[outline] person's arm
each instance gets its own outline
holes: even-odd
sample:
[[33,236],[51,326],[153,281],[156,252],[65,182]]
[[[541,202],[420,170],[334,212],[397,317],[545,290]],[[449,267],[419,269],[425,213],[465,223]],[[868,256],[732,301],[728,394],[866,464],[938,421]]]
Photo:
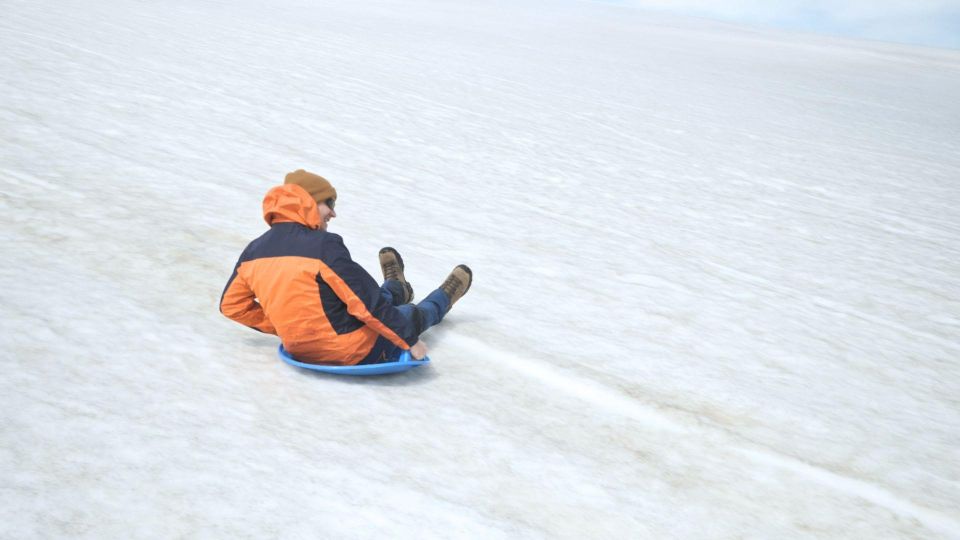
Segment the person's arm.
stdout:
[[276,335],[276,330],[265,314],[254,293],[238,273],[240,263],[238,262],[224,289],[220,302],[220,312],[232,320],[261,332]]
[[381,294],[379,285],[361,266],[352,260],[348,251],[339,235],[329,233],[324,243],[321,265],[321,277],[347,306],[347,312],[402,349],[407,350],[417,343],[418,339],[414,325],[391,304],[385,300]]

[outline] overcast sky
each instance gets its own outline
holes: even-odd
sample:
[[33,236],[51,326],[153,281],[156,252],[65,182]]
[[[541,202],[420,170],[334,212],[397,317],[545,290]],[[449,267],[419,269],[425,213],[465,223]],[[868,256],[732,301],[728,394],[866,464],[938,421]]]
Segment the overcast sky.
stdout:
[[960,0],[712,0],[600,0],[621,4],[745,23],[774,26],[795,30],[819,32],[854,37],[949,48],[960,49]]

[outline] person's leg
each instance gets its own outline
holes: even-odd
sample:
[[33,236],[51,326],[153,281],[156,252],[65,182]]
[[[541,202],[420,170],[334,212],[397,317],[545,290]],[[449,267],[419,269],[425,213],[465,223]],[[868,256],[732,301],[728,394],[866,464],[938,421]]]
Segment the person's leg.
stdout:
[[397,306],[402,305],[405,298],[406,292],[402,283],[396,280],[386,280],[381,287],[381,296],[392,305]]
[[450,299],[444,291],[438,288],[432,292],[423,300],[417,304],[417,310],[422,314],[423,322],[421,333],[427,329],[440,323],[450,307]]
[[[397,307],[398,311],[414,325],[418,336],[431,327],[440,323],[450,306],[449,298],[442,289],[437,289],[417,304],[404,304]],[[400,353],[400,349],[381,336],[377,341],[374,348],[359,364],[371,364],[395,361]],[[381,289],[381,293],[389,300],[396,298],[388,289],[388,281]]]
[[420,335],[429,328],[440,323],[449,308],[449,300],[446,294],[442,290],[438,289],[431,293],[423,300],[417,304],[408,304],[402,305],[397,308],[404,316],[414,324],[417,334]]
[[397,307],[404,316],[415,324],[418,334],[430,327],[438,324],[448,310],[450,302],[448,297],[441,289],[437,289],[416,305],[398,303],[404,298],[405,292],[402,283],[395,280],[386,280],[381,287],[381,296],[388,302]]

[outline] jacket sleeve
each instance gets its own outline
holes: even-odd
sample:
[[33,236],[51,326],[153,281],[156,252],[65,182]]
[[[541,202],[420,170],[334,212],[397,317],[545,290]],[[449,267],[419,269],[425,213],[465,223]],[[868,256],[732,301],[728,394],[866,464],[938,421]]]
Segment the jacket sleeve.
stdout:
[[239,268],[241,263],[238,262],[224,289],[220,302],[220,311],[227,317],[239,323],[264,333],[276,335],[276,329],[266,316],[253,291],[246,283],[238,273]]
[[418,337],[414,324],[382,296],[379,285],[372,276],[353,260],[339,235],[328,233],[324,243],[321,270],[321,277],[347,306],[347,312],[399,347],[405,350],[416,344]]

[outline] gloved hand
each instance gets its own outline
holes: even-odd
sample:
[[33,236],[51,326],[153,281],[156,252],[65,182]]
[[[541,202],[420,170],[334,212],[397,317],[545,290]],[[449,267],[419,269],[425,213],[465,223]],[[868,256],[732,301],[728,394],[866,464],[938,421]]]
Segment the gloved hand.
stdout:
[[427,346],[423,340],[419,340],[417,343],[410,348],[410,353],[413,359],[418,360],[423,359],[427,354]]

